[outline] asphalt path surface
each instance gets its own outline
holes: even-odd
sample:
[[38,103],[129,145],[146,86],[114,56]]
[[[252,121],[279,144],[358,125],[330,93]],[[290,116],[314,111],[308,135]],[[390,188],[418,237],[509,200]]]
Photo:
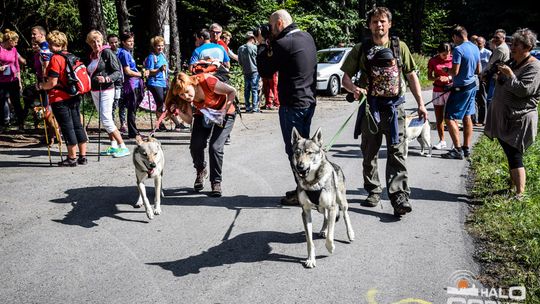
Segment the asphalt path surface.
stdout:
[[[367,196],[363,188],[360,141],[352,139],[353,121],[348,125],[329,153],[329,158],[342,167],[347,179],[347,198],[356,240],[349,244],[342,219],[336,225],[336,249],[330,256],[321,237],[315,236],[317,268],[305,269],[302,263],[307,255],[300,208],[281,206],[278,201],[285,192],[294,188],[293,177],[284,152],[277,111],[267,111],[260,114],[243,114],[246,127],[237,119],[232,135],[232,145],[226,146],[223,174],[223,198],[207,197],[210,188],[208,182],[202,193],[191,192],[195,175],[189,151],[189,133],[163,132],[156,135],[161,142],[166,156],[162,214],[149,222],[143,210],[132,207],[138,197],[131,157],[116,159],[104,156],[98,163],[96,134],[91,136],[89,165],[72,168],[49,167],[46,147],[22,147],[0,150],[0,241],[0,297],[2,303],[393,303],[414,299],[419,303],[446,303],[450,275],[457,270],[479,271],[473,259],[473,242],[463,227],[468,210],[466,190],[468,161],[441,159],[442,151],[434,150],[432,158],[420,156],[418,141],[411,144],[408,163],[413,211],[399,220],[395,218],[388,197],[384,194],[382,207],[368,208],[359,204]],[[322,126],[324,140],[328,142],[355,107],[341,95],[335,98],[319,98],[311,132]],[[384,144],[380,154],[380,176],[384,179],[386,149]],[[314,231],[318,232],[322,224],[322,215],[313,212]],[[408,93],[406,109],[415,109],[414,99]],[[148,196],[153,199],[153,183],[146,181]],[[53,147],[53,161],[59,161],[58,151]],[[424,91],[424,99],[430,100],[431,92]],[[436,143],[436,132],[432,130],[432,142]],[[433,121],[433,109],[431,104],[428,109]],[[135,145],[128,141],[130,149]]]

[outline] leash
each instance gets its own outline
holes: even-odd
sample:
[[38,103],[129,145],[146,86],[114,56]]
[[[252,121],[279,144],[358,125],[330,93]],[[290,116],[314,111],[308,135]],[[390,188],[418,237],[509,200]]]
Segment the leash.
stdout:
[[[432,103],[436,100],[449,93],[453,90],[449,89],[447,90],[446,90],[440,95],[434,98],[428,102],[423,105],[426,106]],[[414,114],[412,113],[416,112],[416,110],[412,110],[409,114]]]
[[[322,149],[326,152],[328,152],[334,144],[337,139],[341,134],[345,127],[353,116],[359,109],[362,104],[366,101],[366,97],[363,95],[359,102],[358,106],[355,109],[349,116],[341,126],[335,135],[333,136],[328,145],[327,145]],[[366,110],[368,110],[367,107]]]
[[52,166],[52,162],[51,155],[49,140],[48,136],[46,120],[46,109],[43,103],[42,97],[41,94],[38,93],[41,105],[43,112],[42,116],[43,118],[44,127],[45,133],[45,137],[48,153],[48,155],[50,166]]

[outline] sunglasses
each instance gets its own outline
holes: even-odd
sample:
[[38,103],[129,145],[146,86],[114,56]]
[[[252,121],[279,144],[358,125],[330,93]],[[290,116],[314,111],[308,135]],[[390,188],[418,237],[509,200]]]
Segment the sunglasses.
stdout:
[[212,31],[212,33],[216,34],[220,34],[223,32],[219,31]]

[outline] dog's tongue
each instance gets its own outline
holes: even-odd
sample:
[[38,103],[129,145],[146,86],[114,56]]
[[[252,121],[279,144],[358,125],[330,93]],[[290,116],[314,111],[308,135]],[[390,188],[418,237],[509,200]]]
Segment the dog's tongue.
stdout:
[[150,168],[147,172],[149,177],[153,174],[154,170],[153,167],[151,170]]

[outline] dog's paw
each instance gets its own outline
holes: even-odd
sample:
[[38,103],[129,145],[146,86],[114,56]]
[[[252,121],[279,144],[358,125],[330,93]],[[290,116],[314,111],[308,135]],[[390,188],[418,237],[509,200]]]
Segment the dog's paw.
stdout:
[[423,156],[428,157],[432,157],[432,154],[427,154],[427,153]]
[[154,213],[152,209],[148,209],[146,212],[146,214],[148,218],[148,219],[152,220],[154,217]]
[[327,234],[326,230],[322,230],[319,232],[319,236],[323,238],[326,238]]
[[353,242],[355,239],[355,235],[354,231],[350,230],[352,231],[348,232],[348,237],[350,242]]
[[332,254],[334,251],[335,247],[334,242],[328,241],[327,241],[325,245],[329,253]]
[[158,207],[154,209],[154,214],[156,215],[160,215],[162,211],[160,207]]
[[304,266],[307,268],[314,268],[316,266],[316,262],[315,258],[311,258],[307,259],[304,263]]
[[143,206],[143,202],[141,201],[136,201],[138,202],[134,204],[134,208],[141,208]]

